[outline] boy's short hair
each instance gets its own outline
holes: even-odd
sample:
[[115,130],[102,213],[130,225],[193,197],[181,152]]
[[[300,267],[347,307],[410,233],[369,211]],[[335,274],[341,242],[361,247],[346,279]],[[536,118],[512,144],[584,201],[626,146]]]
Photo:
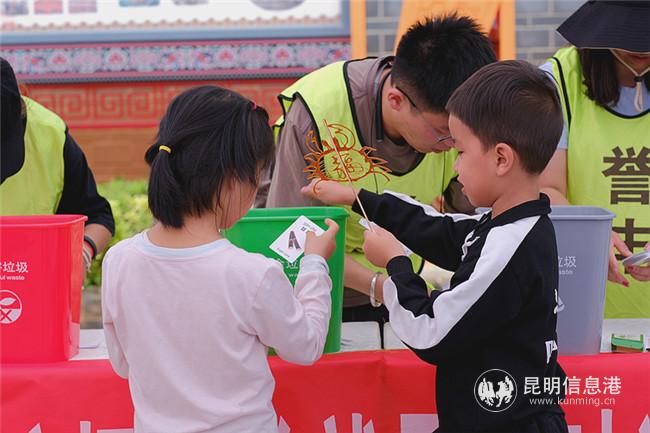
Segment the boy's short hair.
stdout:
[[524,61],[508,60],[488,65],[476,72],[455,91],[447,105],[447,110],[467,125],[480,140],[486,150],[501,142],[510,145],[520,158],[524,169],[531,174],[537,174],[543,171],[555,151],[563,129],[563,114],[555,85],[546,73]]
[[474,20],[468,17],[453,14],[434,18],[428,18],[410,27],[399,41],[390,77],[394,83],[408,91],[418,105],[428,111],[443,112],[450,96],[459,85],[480,68],[497,60],[490,41]]

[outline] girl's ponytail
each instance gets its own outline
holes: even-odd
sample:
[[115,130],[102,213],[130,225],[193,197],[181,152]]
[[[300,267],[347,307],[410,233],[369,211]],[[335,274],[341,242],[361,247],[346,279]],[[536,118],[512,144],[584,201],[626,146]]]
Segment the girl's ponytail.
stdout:
[[174,174],[171,163],[173,149],[166,145],[160,144],[156,141],[147,151],[145,158],[151,166],[151,171],[149,179],[148,194],[149,207],[154,217],[164,225],[179,228],[183,226],[182,209],[182,193],[180,185]]

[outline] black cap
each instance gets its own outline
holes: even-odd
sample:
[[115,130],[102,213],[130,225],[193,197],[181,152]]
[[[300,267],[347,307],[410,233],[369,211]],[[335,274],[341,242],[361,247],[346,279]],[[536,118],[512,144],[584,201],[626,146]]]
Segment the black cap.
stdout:
[[13,174],[22,166],[24,159],[24,123],[22,117],[22,108],[20,92],[14,72],[8,61],[0,57],[0,85],[1,89],[0,98],[0,128],[1,134],[0,148],[1,152],[0,157],[1,162],[2,178],[4,180],[6,176]]
[[650,1],[643,0],[631,1],[611,1],[598,0],[589,1],[583,5],[560,25],[557,30],[565,39],[578,48],[606,49],[610,48],[642,53],[650,52]]

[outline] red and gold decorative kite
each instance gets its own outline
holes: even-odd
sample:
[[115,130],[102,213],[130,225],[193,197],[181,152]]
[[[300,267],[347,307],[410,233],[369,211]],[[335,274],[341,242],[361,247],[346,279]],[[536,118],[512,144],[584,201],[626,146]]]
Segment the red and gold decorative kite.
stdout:
[[[314,191],[319,181],[330,180],[337,182],[348,182],[354,191],[354,182],[374,174],[383,176],[388,179],[387,173],[391,173],[386,160],[370,155],[375,149],[366,145],[357,149],[355,136],[349,128],[339,124],[331,124],[323,120],[330,139],[322,138],[320,147],[313,129],[308,133],[307,146],[312,152],[304,156],[308,164],[304,170],[308,175],[309,180],[320,179],[314,186]],[[355,192],[355,198],[361,209],[365,219],[370,222],[363,206]],[[329,177],[325,170],[326,165],[333,167]]]

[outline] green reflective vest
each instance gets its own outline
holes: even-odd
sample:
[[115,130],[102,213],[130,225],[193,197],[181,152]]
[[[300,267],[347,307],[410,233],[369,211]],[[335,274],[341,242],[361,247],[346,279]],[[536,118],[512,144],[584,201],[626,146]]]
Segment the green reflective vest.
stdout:
[[[371,152],[364,146],[373,144],[364,142],[355,113],[347,71],[350,61],[330,64],[307,75],[282,92],[279,98],[285,114],[295,99],[301,99],[318,129],[305,139],[312,143],[313,150],[323,150],[322,159],[313,162],[312,168],[332,179],[348,184],[346,176],[334,146],[337,146],[356,187],[379,193],[389,190],[406,194],[425,204],[431,204],[436,197],[441,195],[451,180],[456,174],[453,169],[455,152],[431,153],[423,157],[419,164],[408,173],[397,175],[383,173],[372,170]],[[364,228],[358,222],[363,217],[345,206],[350,214],[346,226],[346,252],[363,265],[374,270],[382,270],[376,268],[365,259],[362,249]],[[424,263],[419,256],[411,255],[414,270],[419,271]],[[283,124],[284,116],[276,122],[276,133]]]
[[[552,59],[555,77],[560,86],[560,93],[568,129],[567,178],[567,199],[574,205],[598,206],[610,209],[617,215],[612,226],[633,252],[641,252],[650,237],[650,110],[634,116],[619,115],[597,104],[587,97],[577,49],[570,47],[559,50]],[[606,293],[605,318],[650,318],[650,283],[637,281],[628,276],[630,284],[628,288],[608,282]]]
[[64,181],[64,168],[63,151],[66,127],[62,119],[54,113],[27,97],[22,97],[26,106],[27,120],[24,137],[25,155],[23,166],[17,173],[6,179],[0,186],[0,215],[23,215],[54,214],[57,210],[63,189]]

